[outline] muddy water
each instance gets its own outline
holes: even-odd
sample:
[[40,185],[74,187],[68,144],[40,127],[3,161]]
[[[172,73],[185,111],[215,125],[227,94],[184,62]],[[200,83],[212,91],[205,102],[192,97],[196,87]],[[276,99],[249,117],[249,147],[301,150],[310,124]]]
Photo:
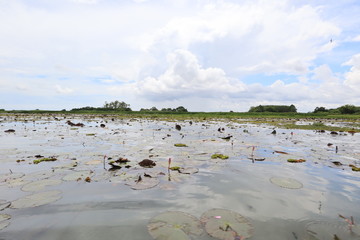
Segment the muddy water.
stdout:
[[[347,223],[339,214],[347,218],[354,217],[355,223],[360,223],[360,173],[351,170],[350,164],[360,167],[360,134],[344,134],[332,135],[328,132],[318,133],[312,131],[276,129],[276,134],[271,134],[274,128],[266,125],[239,124],[234,122],[214,121],[193,122],[187,121],[170,122],[140,119],[119,119],[69,116],[25,117],[2,116],[0,120],[0,199],[13,204],[0,212],[11,215],[8,226],[0,230],[0,240],[45,239],[152,239],[146,227],[151,218],[166,211],[181,211],[199,218],[208,209],[221,208],[237,212],[246,217],[254,228],[252,239],[335,239],[360,239],[358,225],[350,231]],[[13,208],[17,200],[29,195],[50,190],[61,191],[61,199],[39,206]],[[294,189],[281,187],[269,181],[274,177],[295,179],[302,184],[301,188]],[[159,180],[158,184],[143,190],[135,190],[131,188],[141,176],[143,182],[148,180],[144,173]],[[29,192],[25,191],[26,185],[41,180],[61,180],[60,184],[53,185]],[[108,162],[120,157],[129,158],[128,168],[111,171]],[[197,168],[198,173],[186,174],[168,170],[168,158],[173,166]],[[33,164],[36,155],[55,157],[56,161]],[[151,159],[157,164],[153,169],[143,168],[137,164],[144,159]],[[67,120],[84,123],[84,127],[68,126]],[[229,159],[211,159],[214,153],[228,155]],[[304,163],[289,163],[286,159],[305,159]],[[205,233],[192,239],[214,239]],[[174,147],[175,143],[183,143],[188,147]],[[181,125],[181,131],[175,130],[175,124]],[[9,129],[14,129],[15,133],[5,133]],[[75,172],[83,175],[72,177]],[[230,140],[221,139],[230,135]],[[341,162],[340,166],[332,162]]]

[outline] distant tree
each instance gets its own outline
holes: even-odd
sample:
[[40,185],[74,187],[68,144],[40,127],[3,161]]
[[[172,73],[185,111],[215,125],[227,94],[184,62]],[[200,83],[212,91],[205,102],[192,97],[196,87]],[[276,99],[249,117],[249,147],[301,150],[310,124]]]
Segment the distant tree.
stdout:
[[131,111],[130,104],[128,104],[122,101],[121,102],[117,100],[116,101],[110,102],[111,103],[105,102],[105,105],[104,103],[103,108],[108,109],[114,110],[127,111]]
[[316,107],[313,112],[313,113],[324,112],[328,112],[328,110],[324,107]]
[[341,114],[354,114],[356,112],[357,108],[357,107],[353,105],[348,104],[343,106],[342,106],[337,109],[339,110]]
[[178,107],[174,110],[177,112],[188,112],[188,111],[185,107],[181,106]]
[[148,110],[153,111],[159,111],[155,106],[153,107],[152,107]]
[[295,106],[293,105],[288,106],[286,105],[261,105],[254,107],[254,106],[250,108],[248,112],[297,112],[297,110]]

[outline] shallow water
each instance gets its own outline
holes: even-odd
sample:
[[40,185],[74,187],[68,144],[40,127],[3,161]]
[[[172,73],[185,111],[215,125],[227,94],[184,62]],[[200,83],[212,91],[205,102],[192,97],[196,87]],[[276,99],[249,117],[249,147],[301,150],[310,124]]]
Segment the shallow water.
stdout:
[[[265,125],[243,124],[226,121],[178,122],[183,128],[179,131],[175,129],[175,122],[139,119],[129,120],[81,116],[55,117],[7,117],[0,118],[0,152],[0,199],[12,202],[30,194],[22,190],[23,185],[42,179],[63,179],[62,184],[46,187],[37,191],[58,190],[62,191],[60,200],[44,205],[19,209],[5,208],[0,214],[11,214],[10,225],[0,231],[0,239],[40,239],[153,239],[146,228],[150,219],[166,211],[181,211],[199,218],[205,211],[215,208],[229,209],[247,218],[254,228],[254,235],[249,239],[334,239],[335,234],[340,239],[360,239],[356,227],[351,233],[346,222],[338,216],[353,217],[356,223],[360,223],[360,173],[351,170],[350,163],[360,168],[360,135],[320,133],[307,130],[290,130],[276,129],[277,135],[271,134],[273,127]],[[140,174],[145,181],[144,173],[155,174],[160,181],[155,187],[144,190],[133,190],[128,184],[133,184]],[[292,178],[302,183],[302,189],[281,188],[270,181],[272,177]],[[114,159],[124,157],[130,160],[131,168],[109,171],[108,156]],[[167,170],[169,157],[172,161],[171,166],[196,167],[200,172],[189,175]],[[85,176],[72,181],[64,180],[70,174],[87,169],[91,182],[84,181]],[[157,166],[150,169],[141,168],[137,163],[146,158],[154,160]],[[57,161],[32,164],[38,154],[46,157],[55,156]],[[210,159],[215,152],[229,155],[228,159]],[[72,127],[66,124],[67,120],[84,123],[85,127]],[[305,163],[287,163],[289,159],[306,159]],[[192,239],[214,239],[205,233]],[[22,172],[24,176],[11,179],[10,170],[14,174]],[[189,147],[175,147],[174,143],[184,143]],[[233,135],[229,142],[220,138]],[[14,129],[16,133],[4,133],[8,129]],[[334,161],[342,162],[342,166],[334,165]],[[222,132],[217,131],[220,127],[226,129]],[[99,127],[102,122],[106,128]]]

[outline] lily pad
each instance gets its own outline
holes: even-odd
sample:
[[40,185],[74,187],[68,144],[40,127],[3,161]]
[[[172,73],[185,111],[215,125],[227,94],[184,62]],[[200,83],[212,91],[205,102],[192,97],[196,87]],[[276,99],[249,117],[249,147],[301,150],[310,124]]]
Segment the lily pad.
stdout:
[[52,191],[42,192],[29,195],[19,199],[12,202],[10,208],[16,209],[34,207],[43,205],[51,203],[56,201],[60,199],[61,197],[61,191],[54,190]]
[[1,211],[10,206],[11,203],[6,201],[7,200],[0,200],[0,211]]
[[300,182],[294,179],[290,178],[276,177],[272,177],[271,179],[270,177],[270,182],[274,184],[283,188],[294,189],[299,189],[303,187],[303,184]]
[[1,221],[0,224],[0,231],[5,228],[10,224],[10,221],[8,220],[4,220],[6,221]]
[[169,211],[160,214],[156,216],[150,220],[147,226],[150,234],[154,239],[161,240],[191,240],[190,235],[198,236],[202,234],[203,232],[200,221],[195,217],[189,214],[183,212],[177,211]]
[[7,214],[0,214],[0,222],[11,219],[11,215]]
[[180,168],[179,171],[180,173],[185,174],[191,174],[198,173],[199,171],[199,169],[194,167],[189,167],[185,168]]
[[6,182],[10,180],[20,178],[24,176],[24,173],[6,173],[8,174],[4,174],[0,175],[0,183],[2,182]]
[[205,229],[208,234],[213,237],[218,239],[227,240],[242,239],[246,239],[251,237],[253,233],[253,227],[249,221],[244,217],[238,213],[229,210],[223,209],[211,209],[203,214],[201,217],[201,222],[205,223]]
[[210,157],[213,159],[218,159],[216,158],[223,159],[228,159],[229,157],[229,156],[221,154],[214,154]]
[[137,190],[143,190],[152,188],[156,186],[160,183],[159,179],[151,177],[139,177],[138,179],[132,182],[127,183],[126,185],[129,185],[132,189]]
[[62,181],[61,180],[49,179],[45,179],[41,180],[29,183],[23,186],[21,189],[23,191],[31,192],[43,190],[46,186],[52,186],[61,184]]

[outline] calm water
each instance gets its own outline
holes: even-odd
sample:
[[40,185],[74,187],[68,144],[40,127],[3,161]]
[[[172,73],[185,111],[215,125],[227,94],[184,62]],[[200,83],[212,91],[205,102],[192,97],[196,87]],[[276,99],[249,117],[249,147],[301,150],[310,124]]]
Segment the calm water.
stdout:
[[[356,223],[360,223],[360,172],[351,171],[350,163],[360,168],[360,134],[344,134],[332,135],[328,132],[320,134],[310,131],[276,129],[277,135],[271,134],[273,127],[265,125],[256,125],[219,121],[190,122],[180,120],[181,132],[175,129],[175,122],[137,119],[127,120],[105,118],[67,117],[57,116],[57,120],[51,116],[42,118],[0,117],[0,174],[4,180],[0,184],[0,199],[11,202],[33,193],[51,190],[61,190],[61,199],[42,206],[15,209],[5,208],[0,213],[12,215],[8,226],[0,231],[0,239],[5,240],[81,239],[152,239],[147,229],[148,220],[165,211],[181,211],[199,218],[208,209],[221,208],[237,212],[247,218],[254,228],[254,235],[249,239],[334,239],[335,234],[340,239],[360,239],[360,235],[350,232],[346,222],[338,216],[353,217]],[[92,182],[85,182],[84,178],[68,181],[33,192],[21,191],[25,185],[43,178],[50,179],[61,179],[76,171],[88,170]],[[132,183],[145,173],[157,174],[160,184],[145,190],[134,190],[125,183]],[[104,156],[114,158],[124,157],[130,160],[131,168],[108,171],[111,165],[103,164]],[[291,178],[301,182],[303,187],[299,189],[287,189],[274,184],[269,180],[273,177]],[[169,157],[172,161],[171,166],[190,167],[198,168],[199,172],[189,175],[167,170]],[[146,158],[157,162],[153,169],[143,169],[137,163]],[[32,164],[38,154],[46,157],[55,156],[57,161]],[[230,156],[226,160],[210,158],[213,153],[221,153]],[[67,120],[84,123],[84,127],[72,127],[66,124]],[[24,173],[23,177],[10,180],[9,172]],[[305,163],[287,163],[289,159],[306,159]],[[192,239],[214,239],[205,233]],[[175,147],[174,143],[185,143],[188,147]],[[232,135],[229,142],[220,138]],[[9,129],[14,129],[16,133],[4,133]],[[334,161],[342,162],[342,166],[334,165]],[[353,231],[360,233],[357,225]],[[251,158],[264,160],[254,162]],[[99,127],[102,122],[106,128]],[[224,127],[222,133],[217,130]]]

